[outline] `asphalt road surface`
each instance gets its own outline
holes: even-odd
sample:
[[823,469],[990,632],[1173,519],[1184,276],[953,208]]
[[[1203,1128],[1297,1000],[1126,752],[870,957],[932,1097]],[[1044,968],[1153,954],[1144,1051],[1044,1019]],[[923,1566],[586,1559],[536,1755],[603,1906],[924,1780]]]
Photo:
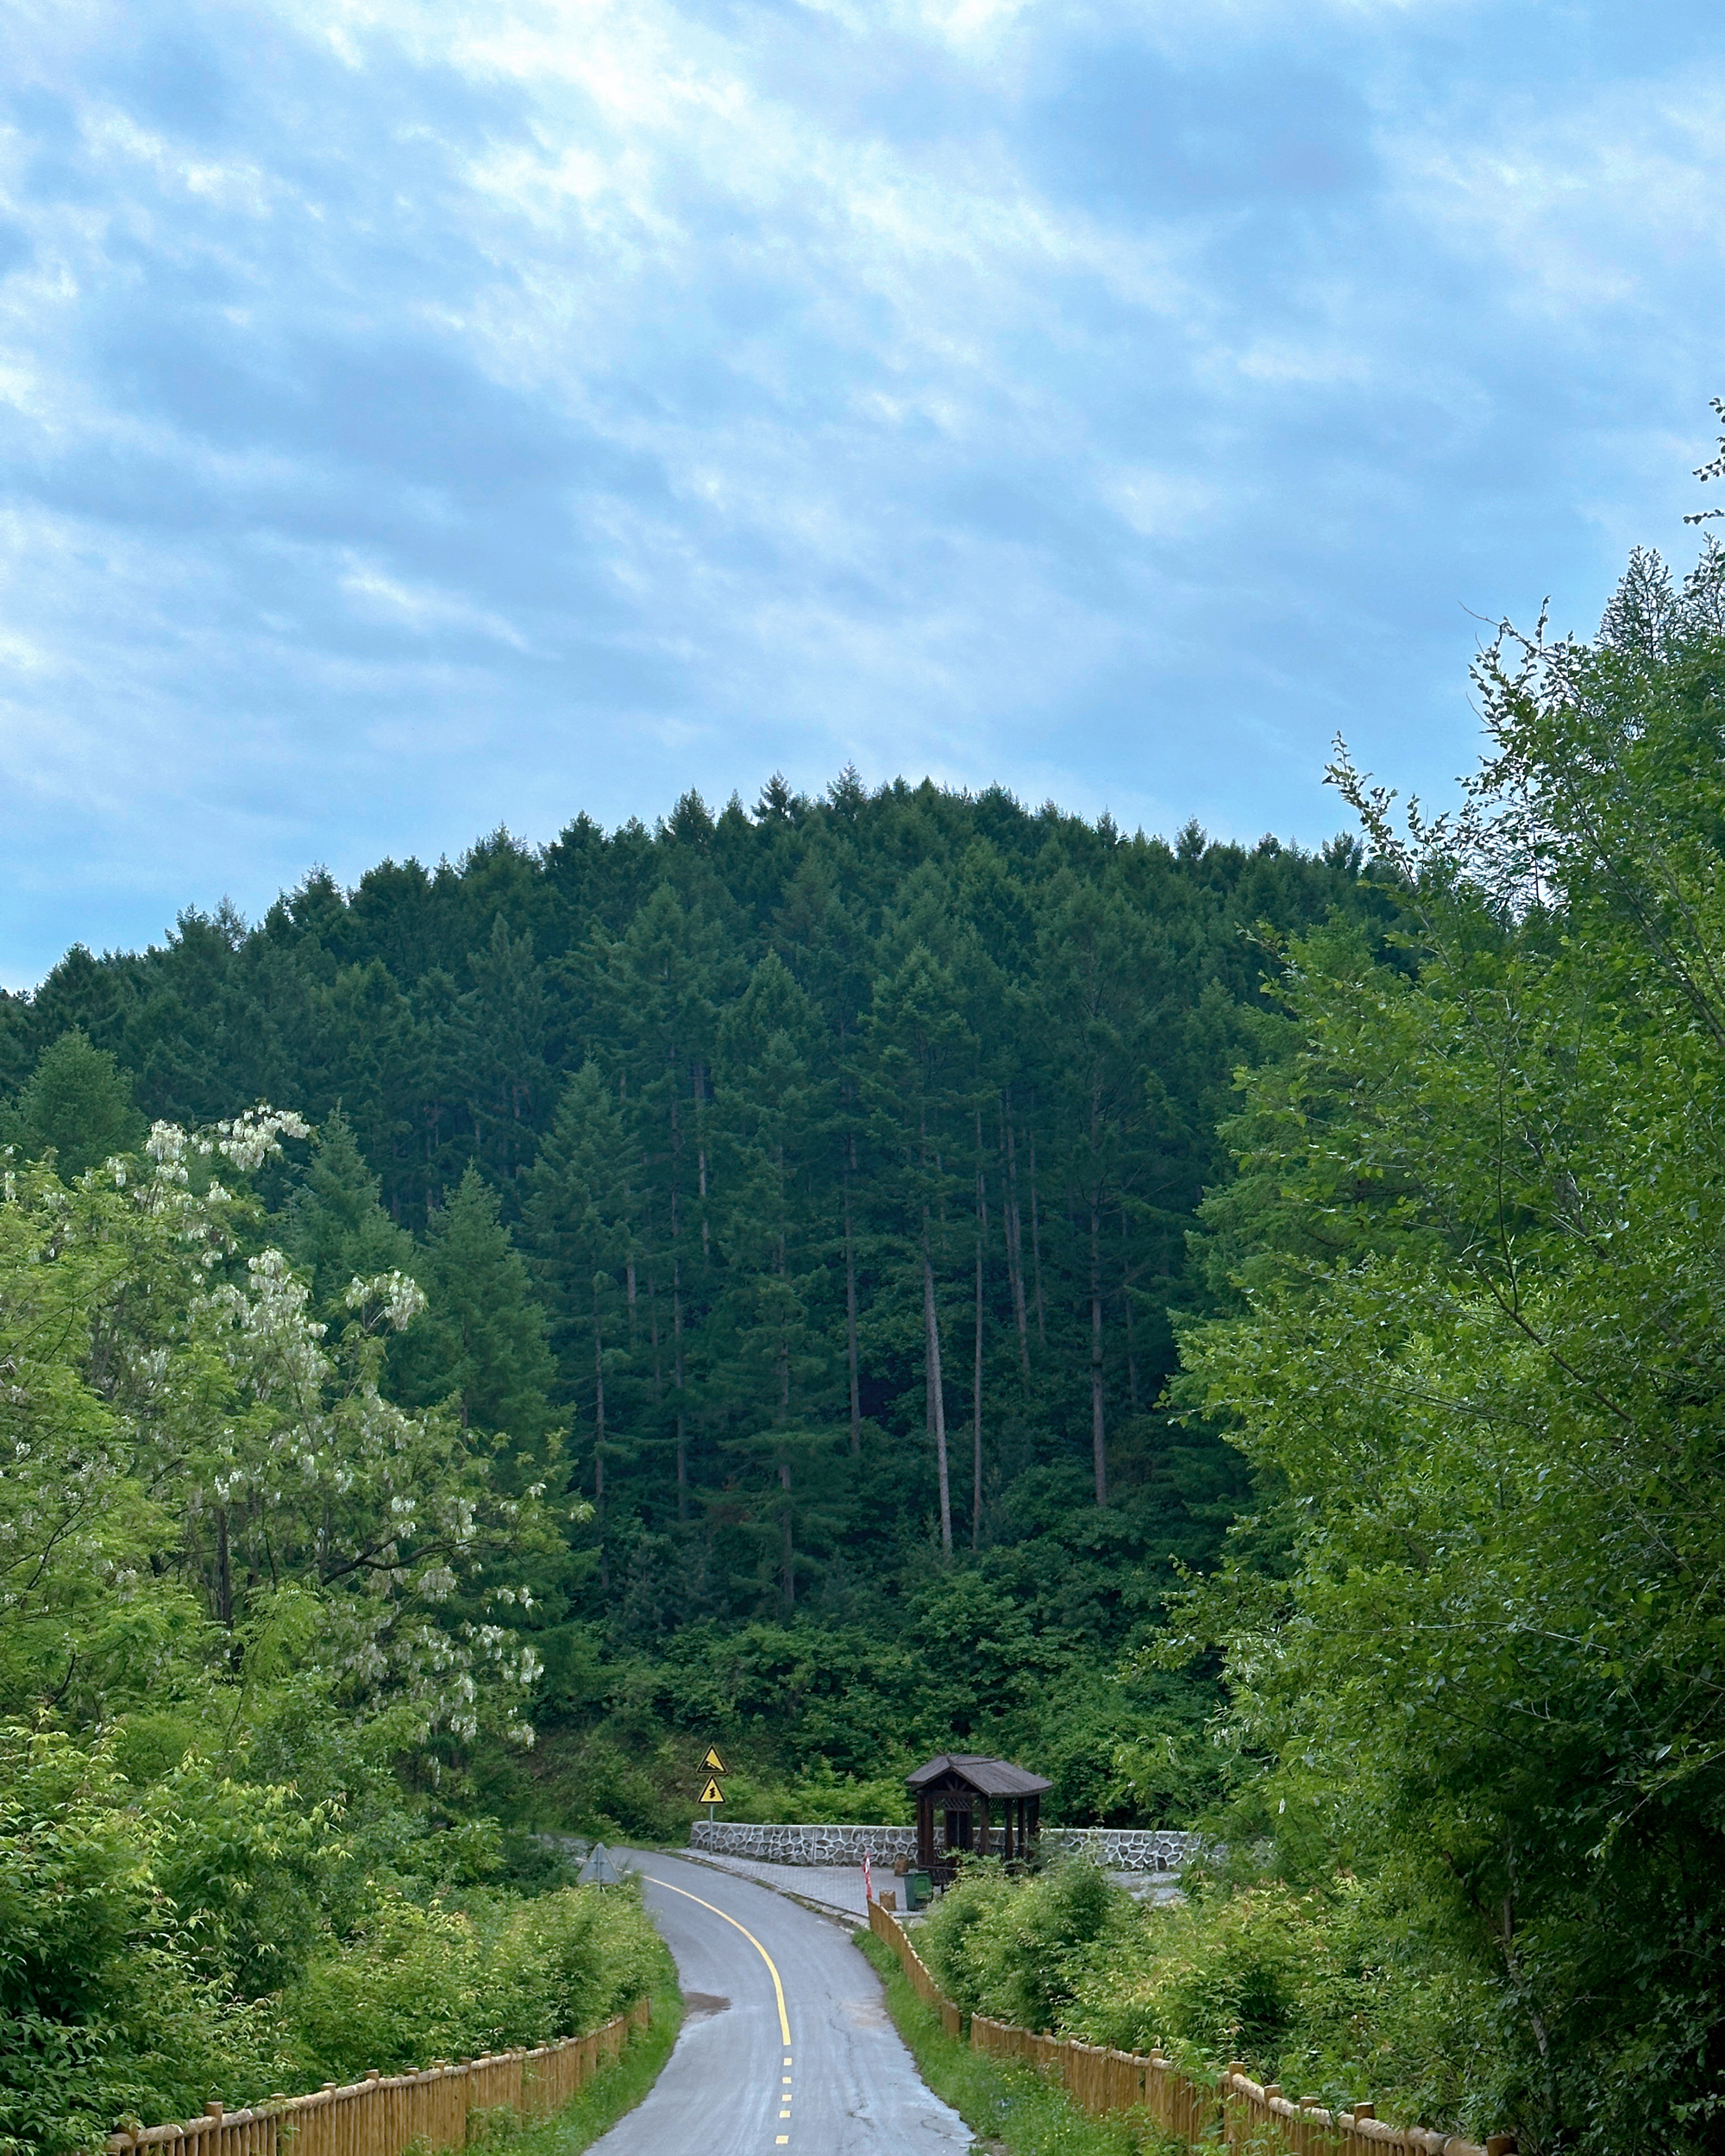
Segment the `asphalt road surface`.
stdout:
[[686,2019],[674,2053],[648,2096],[593,2147],[599,2156],[939,2156],[971,2148],[973,2139],[958,2115],[928,2090],[885,2010],[879,1978],[840,1927],[757,1884],[714,1870],[648,1852],[627,1852],[626,1863],[646,1877],[646,1902],[674,1955],[686,2003]]

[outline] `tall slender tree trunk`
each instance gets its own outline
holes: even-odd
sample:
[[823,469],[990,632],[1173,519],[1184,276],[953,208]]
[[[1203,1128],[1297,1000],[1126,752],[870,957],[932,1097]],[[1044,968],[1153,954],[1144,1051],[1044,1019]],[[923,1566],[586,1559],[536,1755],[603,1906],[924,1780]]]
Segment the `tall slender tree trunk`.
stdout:
[[1138,1392],[1136,1369],[1131,1280],[1130,1249],[1126,1210],[1123,1205],[1121,1210],[1122,1257],[1121,1265],[1121,1288],[1126,1351],[1130,1411],[1135,1416],[1138,1411]]
[[787,1608],[794,1608],[795,1597],[794,1548],[792,1509],[790,1501],[791,1470],[789,1463],[781,1461],[779,1464],[778,1474],[784,1497],[782,1520],[782,1576],[784,1597]]
[[850,1429],[850,1450],[853,1459],[860,1458],[860,1398],[857,1304],[851,1209],[851,1180],[856,1169],[855,1134],[849,1138],[849,1153],[844,1183],[844,1219],[846,1286],[847,1352]]
[[708,1193],[707,1154],[705,1141],[705,1112],[706,1101],[704,1067],[697,1061],[693,1069],[693,1087],[698,1141],[698,1177],[700,1207],[700,1225],[703,1262],[711,1263],[710,1229],[707,1211]]
[[[681,1169],[682,1142],[678,1106],[677,1058],[674,1044],[668,1062],[668,1076],[671,1137],[670,1227],[672,1268],[673,1381],[675,1397],[675,1473],[679,1520],[687,1518],[685,1376],[681,1266]],[[699,1084],[695,1089],[699,1113]]]
[[975,1323],[973,1380],[973,1473],[971,1545],[974,1551],[980,1547],[980,1526],[982,1501],[982,1435],[984,1257],[988,1225],[986,1186],[982,1158],[982,1126],[979,1109],[976,1114],[977,1165],[976,1180],[976,1233],[975,1273]]
[[1046,1345],[1045,1318],[1040,1256],[1039,1216],[1035,1139],[1033,1128],[1028,1131],[1032,1218],[1034,1300],[1039,1345]]
[[1107,1503],[1101,1277],[1100,1247],[1100,1208],[1093,1198],[1090,1212],[1091,1389],[1093,1455],[1096,1504],[1101,1507]]
[[925,1206],[923,1212],[922,1249],[925,1339],[925,1369],[929,1423],[935,1439],[943,1552],[950,1556],[952,1549],[951,1511],[938,1322],[930,1241],[929,1212]]
[[1030,1374],[1027,1316],[1023,1266],[1021,1220],[1016,1182],[1015,1140],[1009,1100],[1003,1100],[1000,1117],[1006,1173],[1006,1188],[1003,1201],[1003,1219],[1010,1287],[1023,1376],[1028,1380]]
[[[637,1337],[637,1241],[634,1231],[632,1194],[624,1185],[624,1228],[626,1239],[624,1267],[630,1349],[633,1352]],[[627,1107],[627,1074],[619,1073],[619,1100]]]
[[599,1576],[602,1590],[609,1591],[608,1558],[605,1534],[605,1493],[604,1451],[605,1438],[602,1329],[599,1275],[595,1275],[593,1287],[593,1319],[595,1376],[595,1515],[599,1534]]
[[676,1398],[675,1436],[675,1472],[679,1521],[687,1520],[687,1487],[684,1353],[680,1257],[673,1256],[674,1379]]

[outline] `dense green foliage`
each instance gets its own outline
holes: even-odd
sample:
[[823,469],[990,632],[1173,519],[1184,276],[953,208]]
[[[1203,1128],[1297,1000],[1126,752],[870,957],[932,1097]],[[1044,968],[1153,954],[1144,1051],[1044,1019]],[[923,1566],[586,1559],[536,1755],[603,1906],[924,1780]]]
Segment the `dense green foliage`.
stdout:
[[[98,2146],[122,2117],[156,2122],[356,2072],[573,2034],[605,2018],[662,1975],[663,1953],[635,1896],[575,1888],[543,1851],[422,1793],[463,1746],[528,1739],[520,1710],[538,1665],[512,1619],[535,1563],[563,1546],[557,1513],[460,1426],[455,1399],[414,1413],[380,1392],[388,1338],[405,1339],[423,1299],[399,1272],[349,1278],[336,1329],[319,1324],[247,1189],[300,1126],[263,1111],[193,1135],[159,1122],[141,1152],[112,1154],[68,1186],[42,1163],[0,1169],[0,2151],[56,2153]],[[73,1037],[76,1070],[98,1097],[121,1082],[98,1054]]]
[[[1393,911],[1344,841],[1320,861],[1277,846],[1168,845],[1011,801],[896,786],[871,796],[847,775],[819,802],[769,786],[753,815],[685,799],[656,832],[575,823],[540,854],[499,835],[453,867],[384,864],[348,893],[315,875],[255,926],[186,914],[166,947],[134,956],[71,952],[33,998],[0,1004],[0,1086],[9,1062],[22,1146],[75,1143],[52,1102],[110,1072],[101,1141],[133,1113],[191,1125],[260,1097],[291,1103],[317,1130],[259,1179],[313,1317],[343,1337],[349,1281],[400,1272],[425,1292],[425,1313],[371,1348],[384,1401],[448,1432],[499,1499],[542,1486],[557,1541],[518,1552],[513,1577],[532,1601],[491,1611],[546,1668],[532,1708],[541,1746],[515,1763],[483,1742],[449,1759],[514,1815],[670,1833],[688,1816],[690,1739],[724,1738],[753,1780],[742,1802],[855,1813],[919,1752],[957,1742],[1028,1752],[1054,1776],[1068,1817],[1164,1817],[1187,1805],[1208,1771],[1189,1744],[1214,1695],[1209,1677],[1147,1670],[1122,1688],[1114,1664],[1151,1630],[1179,1565],[1209,1563],[1245,1488],[1233,1455],[1203,1427],[1176,1426],[1157,1404],[1174,1354],[1170,1309],[1191,1300],[1186,1246],[1235,1064],[1260,1054],[1272,936],[1342,914],[1371,927]],[[263,1514],[248,1514],[236,1589],[215,1589],[215,1616],[264,1576]]]
[[1189,1397],[1227,1422],[1258,1475],[1263,1510],[1192,1615],[1198,1636],[1226,1644],[1233,1744],[1271,1769],[1244,1786],[1229,1840],[1272,1833],[1286,1877],[1302,1887],[1344,1866],[1371,1880],[1382,1921],[1413,1933],[1432,1980],[1461,2002],[1475,2115],[1519,2124],[1525,2147],[1612,2151],[1716,2147],[1725,2122],[1725,1401],[1719,1356],[1725,1299],[1725,558],[1711,548],[1681,591],[1655,559],[1637,556],[1595,643],[1497,642],[1477,670],[1492,749],[1458,818],[1399,834],[1385,798],[1339,774],[1409,894],[1410,966],[1388,964],[1339,924],[1292,943],[1285,985],[1295,1051],[1251,1073],[1233,1136],[1241,1173],[1208,1206],[1215,1273],[1238,1305],[1190,1340]]
[[1208,2080],[1229,2060],[1245,2060],[1262,2078],[1339,2108],[1370,2097],[1385,2120],[1467,2122],[1486,2133],[1499,2122],[1488,2108],[1497,2099],[1480,2035],[1490,2017],[1489,1985],[1477,1974],[1470,1980],[1409,1928],[1393,1896],[1352,1877],[1322,1877],[1296,1888],[1261,1851],[1232,1873],[1188,1879],[1186,1896],[1164,1904],[1137,1900],[1081,1856],[1026,1882],[1007,1879],[994,1865],[974,1865],[935,1908],[919,1937],[919,1950],[947,1992],[966,2012],[1137,2052],[1162,2047],[1196,2078]]

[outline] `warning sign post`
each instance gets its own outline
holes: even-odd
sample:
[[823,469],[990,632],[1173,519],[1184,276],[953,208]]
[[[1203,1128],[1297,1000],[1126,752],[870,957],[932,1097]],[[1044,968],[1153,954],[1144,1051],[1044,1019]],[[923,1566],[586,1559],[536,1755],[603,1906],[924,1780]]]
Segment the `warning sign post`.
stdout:
[[716,1745],[709,1745],[700,1762],[700,1771],[706,1778],[698,1802],[707,1806],[709,1820],[712,1819],[714,1807],[725,1802],[718,1778],[727,1771],[725,1764]]

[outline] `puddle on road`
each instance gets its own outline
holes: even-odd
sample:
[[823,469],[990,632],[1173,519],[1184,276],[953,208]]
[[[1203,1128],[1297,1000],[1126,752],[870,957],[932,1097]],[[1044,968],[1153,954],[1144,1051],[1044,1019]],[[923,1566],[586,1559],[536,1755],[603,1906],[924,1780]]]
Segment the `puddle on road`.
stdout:
[[731,2009],[731,2001],[728,1997],[691,1991],[684,1995],[684,2021],[687,2023],[718,2015]]

